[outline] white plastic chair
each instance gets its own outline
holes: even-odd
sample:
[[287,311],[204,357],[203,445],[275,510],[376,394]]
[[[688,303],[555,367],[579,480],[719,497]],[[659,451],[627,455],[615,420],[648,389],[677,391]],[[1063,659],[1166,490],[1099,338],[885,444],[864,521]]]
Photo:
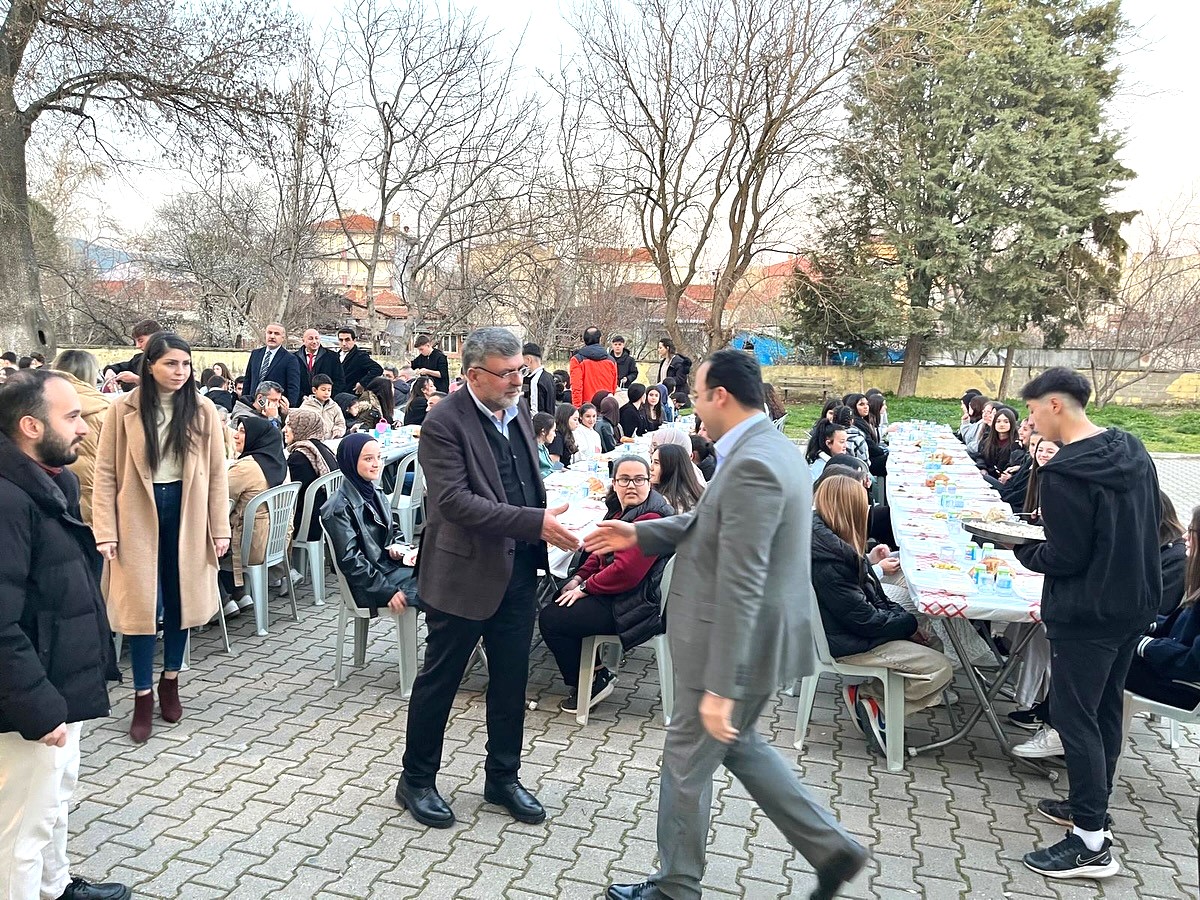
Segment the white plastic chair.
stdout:
[[[1180,748],[1179,724],[1200,725],[1200,704],[1191,711],[1146,698],[1126,690],[1124,694],[1123,713],[1123,737],[1128,739],[1131,720],[1135,712],[1148,712],[1169,721],[1169,740],[1171,749],[1175,750]],[[1176,680],[1176,683],[1200,690],[1200,684]]]
[[[286,483],[262,492],[251,499],[245,508],[241,549],[243,577],[254,604],[258,637],[267,635],[269,623],[268,569],[278,563],[287,563],[289,570],[283,578],[291,604],[294,620],[299,620],[294,587],[291,577],[288,555],[288,533],[294,514],[294,509],[300,488],[299,483]],[[262,562],[254,565],[248,564],[255,530],[257,525],[257,511],[265,504],[269,517],[269,530],[266,551]]]
[[[577,687],[578,707],[576,718],[578,724],[587,725],[596,654],[601,645],[617,645],[616,663],[614,669],[619,662],[620,636],[613,634],[592,636],[584,639],[581,650],[579,679]],[[674,702],[674,681],[672,661],[666,634],[655,635],[644,645],[653,649],[659,676],[664,725],[670,725]],[[664,568],[660,582],[660,612],[665,607],[675,562],[673,556]]]
[[[408,544],[415,543],[417,535],[423,530],[425,518],[424,511],[425,487],[423,472],[417,457],[417,452],[413,451],[402,458],[398,466],[396,481],[391,500],[392,509],[397,515],[402,532]],[[410,471],[414,474],[410,492],[404,495],[403,491],[406,474]]]
[[886,762],[888,770],[894,772],[903,771],[905,750],[904,743],[904,677],[902,673],[879,666],[849,665],[837,662],[831,655],[822,621],[814,597],[811,621],[817,657],[817,671],[801,679],[794,742],[794,749],[803,750],[820,677],[827,672],[845,676],[880,679],[884,687],[884,717],[886,724]]
[[325,602],[325,567],[324,542],[320,539],[310,541],[304,539],[311,531],[311,526],[314,516],[319,516],[319,510],[315,508],[316,499],[320,491],[324,490],[326,498],[330,497],[339,489],[344,478],[343,472],[332,471],[314,480],[305,495],[301,515],[298,535],[293,535],[292,548],[304,555],[313,592],[315,606],[323,606]]
[[[322,528],[338,583],[340,598],[336,642],[336,655],[334,685],[341,685],[343,678],[343,659],[347,619],[354,619],[354,666],[364,665],[368,627],[371,619],[370,610],[358,607],[354,602],[352,594],[338,563],[336,549],[322,523]],[[417,610],[411,606],[398,616],[385,607],[378,611],[380,617],[389,616],[395,618],[399,659],[400,697],[406,700],[410,695],[417,672]]]
[[773,420],[774,427],[781,433],[785,431],[785,425],[788,417],[787,413]]

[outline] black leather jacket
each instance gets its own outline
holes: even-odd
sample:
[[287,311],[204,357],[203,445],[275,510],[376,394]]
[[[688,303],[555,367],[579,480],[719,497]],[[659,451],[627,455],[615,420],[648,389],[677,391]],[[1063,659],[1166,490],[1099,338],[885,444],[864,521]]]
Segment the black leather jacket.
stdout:
[[[386,606],[397,590],[404,591],[410,606],[419,606],[413,570],[390,558],[385,547],[405,540],[395,520],[384,523],[373,505],[367,504],[361,494],[349,483],[344,484],[321,508],[321,520],[334,545],[337,564],[350,589],[356,606],[374,611]],[[390,504],[385,494],[377,488],[377,494],[384,508],[390,510]]]

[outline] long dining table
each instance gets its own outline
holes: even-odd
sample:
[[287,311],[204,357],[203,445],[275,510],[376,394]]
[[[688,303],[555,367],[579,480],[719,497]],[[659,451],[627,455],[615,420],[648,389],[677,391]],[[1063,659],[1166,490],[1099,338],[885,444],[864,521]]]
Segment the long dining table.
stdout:
[[[962,627],[973,621],[1039,624],[1043,577],[1024,568],[1009,549],[991,548],[986,554],[1012,573],[1012,585],[993,586],[991,574],[977,583],[969,576],[978,559],[968,559],[968,547],[978,557],[983,553],[978,541],[962,529],[961,519],[986,516],[990,510],[1010,511],[971,460],[964,447],[944,424],[908,422],[900,424],[891,437],[886,487],[893,528],[899,546],[901,566],[917,611],[941,621],[978,703],[953,734],[928,744],[907,749],[910,755],[944,747],[966,737],[981,717],[985,719],[1005,753],[1011,756],[1011,745],[1000,723],[994,703],[1002,687],[1014,676],[1036,628],[1025,627],[993,679],[987,683],[971,661],[962,638]],[[1020,759],[1054,778],[1057,774],[1030,760]]]

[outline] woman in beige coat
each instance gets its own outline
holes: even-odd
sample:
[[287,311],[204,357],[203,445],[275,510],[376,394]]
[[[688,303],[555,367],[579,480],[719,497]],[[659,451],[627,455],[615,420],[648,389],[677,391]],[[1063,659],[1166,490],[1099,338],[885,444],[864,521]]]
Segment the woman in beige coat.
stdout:
[[217,565],[229,546],[228,494],[222,425],[213,403],[200,396],[192,376],[191,350],[187,343],[173,333],[159,332],[150,338],[144,349],[138,388],[117,398],[111,407],[102,430],[93,491],[93,528],[98,549],[106,561],[103,585],[112,629],[129,637],[136,703],[129,736],[138,744],[149,738],[154,707],[152,688],[157,606],[162,598],[165,669],[159,683],[160,712],[165,721],[176,722],[182,717],[177,678],[187,641],[187,629],[206,623],[217,611]]
[[281,432],[268,419],[257,416],[244,416],[237,420],[235,443],[239,459],[228,469],[229,498],[232,502],[230,517],[232,541],[230,554],[221,561],[220,581],[225,592],[230,598],[225,607],[227,616],[253,606],[252,598],[246,594],[243,577],[243,565],[261,565],[266,553],[270,526],[269,513],[265,505],[259,507],[251,527],[253,536],[248,560],[241,559],[241,547],[245,526],[244,515],[248,503],[260,493],[283,483],[288,476]]
[[53,362],[53,368],[67,377],[79,396],[81,403],[82,416],[88,427],[88,433],[79,447],[76,461],[69,466],[79,479],[81,512],[84,523],[92,524],[92,502],[94,475],[100,436],[105,418],[111,405],[109,399],[96,388],[99,375],[99,362],[93,354],[80,350],[67,350],[60,353]]

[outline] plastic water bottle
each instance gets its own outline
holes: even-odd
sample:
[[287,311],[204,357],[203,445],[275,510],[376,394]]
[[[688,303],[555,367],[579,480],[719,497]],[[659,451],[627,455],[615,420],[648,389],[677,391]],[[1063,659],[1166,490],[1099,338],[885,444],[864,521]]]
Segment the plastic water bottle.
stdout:
[[939,508],[946,509],[946,486],[944,482],[938,482],[935,488],[935,496],[938,502]]
[[1013,573],[1011,569],[1003,567],[997,570],[995,586],[997,595],[1009,596],[1013,594]]

